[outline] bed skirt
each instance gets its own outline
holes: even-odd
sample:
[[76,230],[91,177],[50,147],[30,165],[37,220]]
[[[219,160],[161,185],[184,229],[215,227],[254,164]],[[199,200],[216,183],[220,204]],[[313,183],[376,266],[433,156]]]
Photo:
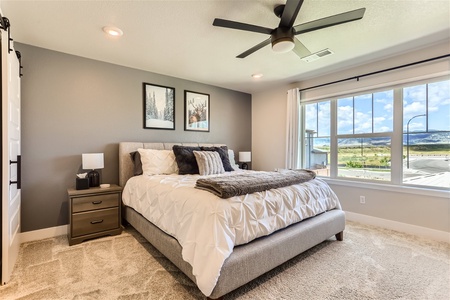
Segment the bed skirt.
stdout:
[[[265,237],[259,238],[245,245],[236,246],[230,256],[224,263],[217,283],[212,293],[209,297],[215,299],[224,295],[245,284],[314,246],[335,235],[341,237],[345,227],[345,212],[335,209],[292,225]],[[129,207],[123,207],[123,217],[154,246],[194,282],[195,278],[192,274],[192,266],[182,259],[181,252],[181,247],[177,240],[164,232],[154,225],[133,209]]]

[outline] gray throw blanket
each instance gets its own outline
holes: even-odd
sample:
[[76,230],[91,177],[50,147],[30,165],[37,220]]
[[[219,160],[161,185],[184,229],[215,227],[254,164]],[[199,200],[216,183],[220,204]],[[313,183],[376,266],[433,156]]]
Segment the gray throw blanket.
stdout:
[[213,193],[222,198],[229,198],[235,196],[264,191],[266,190],[288,186],[308,181],[315,178],[316,174],[312,171],[308,170],[284,170],[281,172],[252,172],[241,174],[210,178],[202,178],[197,180],[195,187]]

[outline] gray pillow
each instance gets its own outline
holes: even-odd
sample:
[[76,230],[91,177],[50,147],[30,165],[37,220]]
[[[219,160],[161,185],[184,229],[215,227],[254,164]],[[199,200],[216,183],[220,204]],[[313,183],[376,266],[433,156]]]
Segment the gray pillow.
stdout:
[[218,152],[222,161],[223,166],[225,171],[227,172],[234,171],[233,167],[231,165],[228,154],[228,150],[227,146],[222,146],[218,147],[201,147],[201,150],[204,151],[213,151]]
[[199,170],[200,175],[206,175],[221,174],[225,172],[219,153],[215,151],[193,151],[194,155],[195,155]]
[[131,158],[134,166],[134,170],[133,172],[134,176],[142,175],[143,174],[143,170],[142,165],[140,154],[138,151],[135,151],[130,153]]
[[175,157],[179,170],[179,175],[190,174],[199,174],[199,170],[197,162],[193,151],[201,151],[201,147],[190,147],[186,146],[174,145],[172,149],[175,155]]

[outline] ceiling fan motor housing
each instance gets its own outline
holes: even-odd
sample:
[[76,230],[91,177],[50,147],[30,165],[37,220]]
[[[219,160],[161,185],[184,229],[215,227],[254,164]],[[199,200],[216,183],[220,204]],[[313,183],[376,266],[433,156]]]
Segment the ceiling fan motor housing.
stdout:
[[274,11],[275,15],[279,18],[281,18],[284,11],[285,5],[283,4],[279,5],[278,5],[274,7]]
[[290,51],[294,48],[295,45],[294,40],[294,30],[291,26],[291,28],[281,27],[277,27],[271,34],[271,42],[273,51],[281,53],[284,53]]

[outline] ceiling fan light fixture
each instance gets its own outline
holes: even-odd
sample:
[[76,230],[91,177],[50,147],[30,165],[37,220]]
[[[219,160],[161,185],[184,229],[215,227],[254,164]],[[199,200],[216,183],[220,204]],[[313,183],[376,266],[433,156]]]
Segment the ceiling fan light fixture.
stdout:
[[295,42],[294,44],[293,38],[288,37],[284,37],[276,40],[272,42],[272,50],[277,53],[285,53],[291,51],[295,46]]

